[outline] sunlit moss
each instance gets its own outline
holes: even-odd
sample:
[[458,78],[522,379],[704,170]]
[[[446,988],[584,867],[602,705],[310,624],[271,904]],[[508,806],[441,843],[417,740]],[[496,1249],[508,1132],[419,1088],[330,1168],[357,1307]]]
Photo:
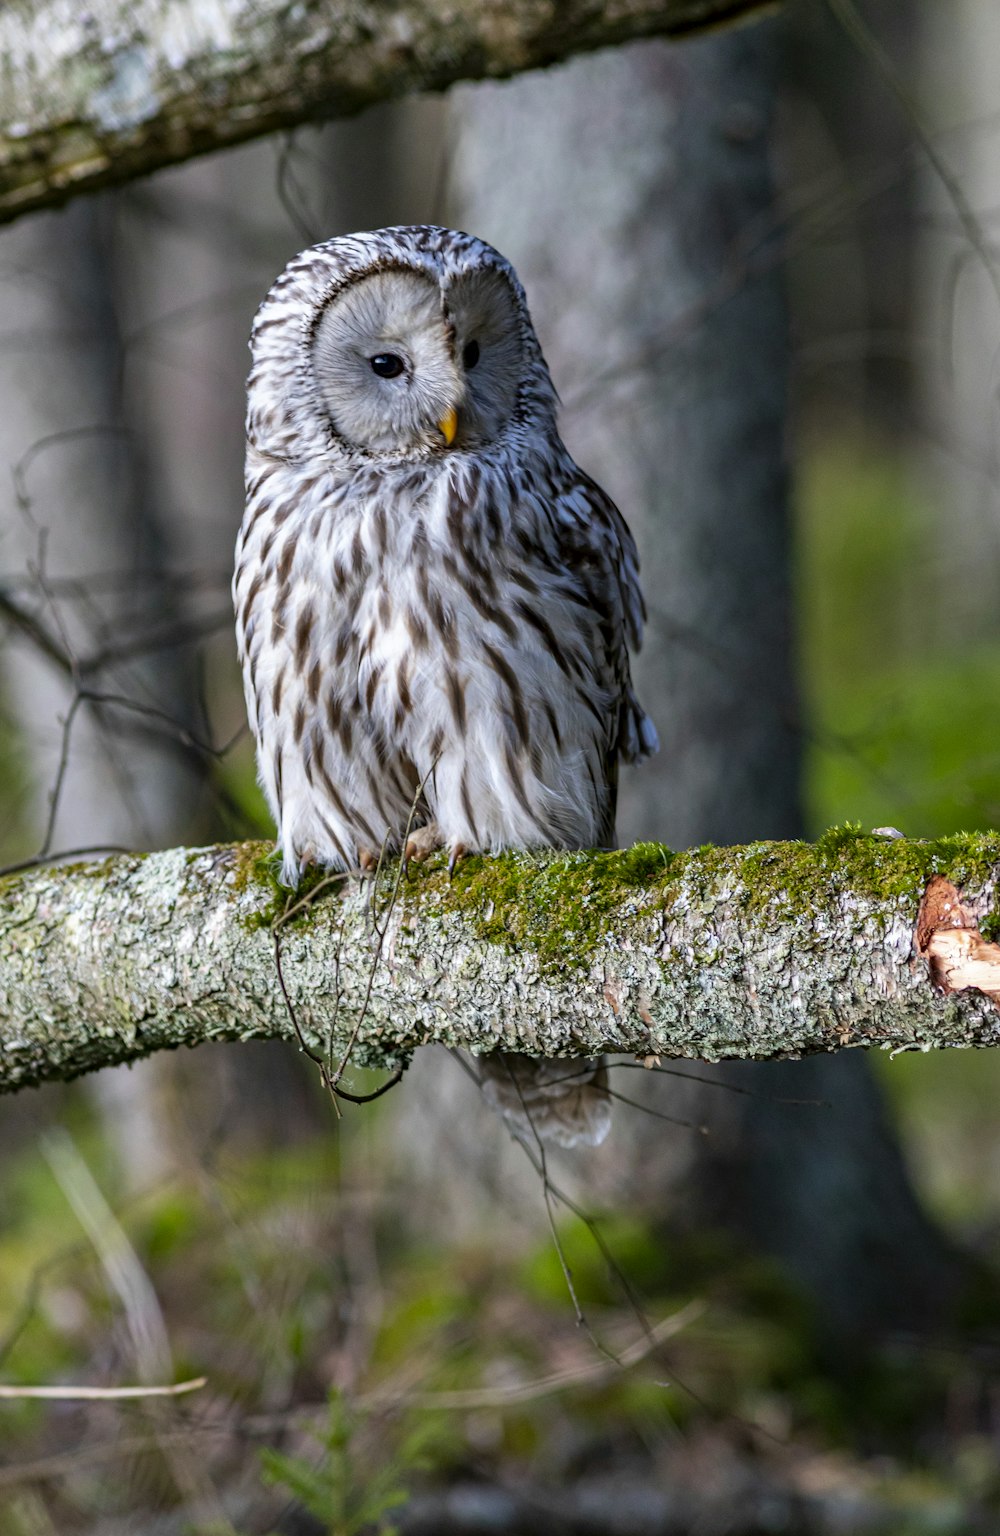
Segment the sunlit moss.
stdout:
[[238,896],[252,890],[261,895],[262,903],[242,918],[244,925],[251,931],[269,928],[292,907],[302,903],[301,909],[296,914],[296,921],[301,925],[307,924],[311,917],[313,904],[306,899],[329,879],[329,872],[317,866],[309,866],[294,889],[284,884],[281,878],[281,859],[273,844],[264,842],[250,842],[232,845],[234,874],[233,889]]
[[572,852],[552,857],[513,853],[461,860],[452,878],[440,867],[428,873],[423,905],[433,905],[441,914],[460,913],[468,919],[479,937],[510,950],[530,949],[544,965],[560,968],[585,964],[607,932],[610,915],[627,911],[635,915],[661,909],[678,856],[657,844],[640,844],[626,850],[606,852]]
[[705,847],[679,854],[650,843],[616,853],[574,853],[541,859],[517,854],[463,861],[450,882],[440,869],[430,876],[428,891],[440,913],[461,912],[480,937],[509,949],[531,949],[544,967],[562,970],[586,967],[619,918],[697,909],[709,913],[724,903],[745,913],[748,920],[796,921],[828,910],[843,898],[893,907],[902,898],[916,904],[931,873],[943,873],[960,887],[981,884],[1000,861],[1000,834],[963,834],[927,842],[875,837],[848,826],[832,829],[816,842],[758,842],[742,848]]
[[[400,887],[400,899],[415,921],[462,916],[477,937],[512,952],[531,951],[544,971],[586,970],[610,933],[622,931],[622,918],[628,919],[630,934],[642,943],[644,918],[660,919],[695,909],[710,915],[719,906],[734,909],[751,921],[795,922],[832,910],[842,901],[873,903],[891,916],[901,900],[916,905],[931,874],[943,873],[960,888],[981,886],[1000,861],[1000,833],[968,833],[926,841],[873,836],[848,823],[825,832],[816,843],[761,841],[740,848],[704,847],[679,853],[649,842],[618,851],[578,851],[552,855],[515,852],[464,858],[450,877],[443,854],[412,870]],[[265,927],[324,883],[324,871],[310,869],[294,894],[282,885],[266,844],[249,844],[237,849],[236,891],[259,885],[263,901],[244,921],[252,928]],[[380,900],[387,900],[396,883],[398,866],[390,861],[380,879]],[[319,907],[306,900],[295,922],[307,923]],[[984,922],[996,926],[998,918],[991,913]]]

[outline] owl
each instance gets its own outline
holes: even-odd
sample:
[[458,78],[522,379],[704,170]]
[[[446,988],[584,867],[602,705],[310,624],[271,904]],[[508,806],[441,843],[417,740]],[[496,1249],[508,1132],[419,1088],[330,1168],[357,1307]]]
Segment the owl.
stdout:
[[[239,651],[262,785],[277,824],[284,882],[294,885],[306,865],[368,869],[384,849],[415,859],[443,846],[452,866],[464,853],[613,846],[618,764],[654,751],[656,735],[632,688],[628,652],[639,647],[644,616],[635,546],[619,510],[572,459],[557,434],[555,393],[515,270],[495,249],[468,234],[426,225],[337,237],[300,253],[276,280],[253,321],[248,391],[245,514],[238,539],[233,589]],[[600,1063],[538,1062],[512,1052],[478,1058],[485,1093],[519,1135],[540,1134],[567,1145],[603,1140],[611,1115]]]

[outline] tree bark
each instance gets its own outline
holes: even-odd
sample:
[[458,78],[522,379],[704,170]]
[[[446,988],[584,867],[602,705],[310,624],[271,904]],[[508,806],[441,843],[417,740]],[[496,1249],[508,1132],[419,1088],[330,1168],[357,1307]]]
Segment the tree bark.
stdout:
[[734,20],[762,8],[763,0],[565,0],[557,6],[533,0],[488,0],[457,6],[450,0],[351,0],[308,0],[293,6],[285,0],[236,0],[207,7],[202,0],[101,0],[79,8],[67,0],[18,0],[0,15],[0,220],[19,214],[281,128],[351,114],[370,104],[419,90],[441,89],[460,79],[502,76],[545,65],[570,54],[653,34],[679,35]]
[[[403,881],[392,867],[374,889],[342,876],[294,899],[273,884],[257,844],[122,857],[8,877],[0,889],[0,1092],[80,1073],[174,1047],[224,1039],[302,1035],[326,1054],[332,1071],[352,1046],[356,1064],[394,1064],[428,1041],[475,1050],[506,1047],[551,1057],[620,1052],[677,1057],[768,1059],[863,1045],[897,1049],[1000,1044],[1000,1015],[993,997],[955,978],[916,927],[928,882],[936,872],[964,889],[951,905],[966,927],[942,929],[950,942],[990,917],[997,903],[1000,837],[983,835],[927,843],[885,840],[846,832],[811,845],[768,843],[679,854],[648,844],[623,853],[521,854],[464,861],[452,881],[440,862]],[[1000,949],[975,934],[982,955],[997,963]]]

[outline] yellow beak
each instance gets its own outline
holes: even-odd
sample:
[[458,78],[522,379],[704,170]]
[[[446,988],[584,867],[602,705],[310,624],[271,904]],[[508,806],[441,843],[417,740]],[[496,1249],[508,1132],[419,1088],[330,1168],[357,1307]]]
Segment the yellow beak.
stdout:
[[451,407],[439,421],[437,425],[445,440],[446,446],[451,447],[457,433],[458,423],[458,414],[455,408]]

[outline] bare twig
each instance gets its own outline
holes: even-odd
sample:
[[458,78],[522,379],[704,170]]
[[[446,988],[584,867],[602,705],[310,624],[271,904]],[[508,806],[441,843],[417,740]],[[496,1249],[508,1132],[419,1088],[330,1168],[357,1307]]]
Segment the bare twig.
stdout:
[[7,1400],[34,1399],[53,1401],[108,1401],[180,1396],[202,1389],[207,1383],[207,1377],[202,1376],[174,1384],[110,1387],[101,1387],[77,1385],[41,1386],[20,1386],[0,1385],[0,1399]]
[[553,1187],[549,1179],[546,1150],[524,1096],[520,1082],[510,1063],[505,1061],[508,1074],[520,1100],[523,1113],[535,1144],[534,1152],[523,1135],[516,1131],[515,1138],[540,1174],[547,1219],[554,1246],[576,1317],[577,1326],[584,1330],[596,1349],[609,1360],[620,1366],[621,1361],[596,1335],[585,1318],[559,1233],[552,1204]]
[[959,221],[967,239],[980,258],[1000,305],[1000,271],[992,248],[958,178],[928,132],[917,104],[902,82],[891,60],[862,17],[852,0],[826,0],[830,10],[858,48],[873,65],[894,96],[954,207]]
[[642,1362],[656,1349],[703,1315],[706,1303],[696,1297],[675,1313],[652,1326],[644,1336],[621,1349],[618,1355],[549,1373],[541,1377],[504,1388],[482,1388],[447,1390],[393,1391],[383,1390],[361,1395],[357,1400],[359,1407],[378,1407],[388,1403],[446,1410],[464,1410],[482,1408],[502,1408],[552,1395],[573,1386],[602,1382],[619,1369],[628,1369]]

